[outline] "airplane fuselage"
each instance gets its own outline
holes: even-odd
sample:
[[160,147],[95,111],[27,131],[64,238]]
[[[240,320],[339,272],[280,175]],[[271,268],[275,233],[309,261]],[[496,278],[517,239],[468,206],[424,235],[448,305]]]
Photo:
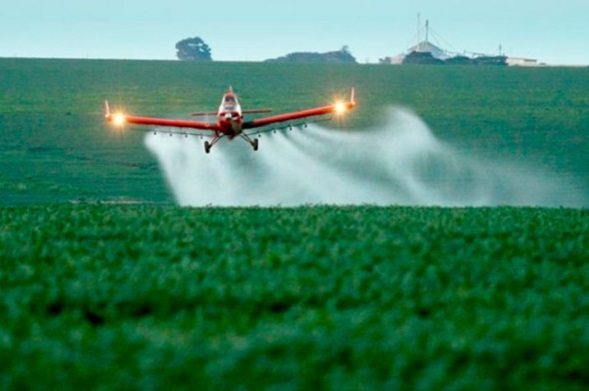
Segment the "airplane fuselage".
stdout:
[[240,134],[243,130],[243,119],[241,113],[235,111],[231,112],[220,112],[217,117],[217,121],[219,128],[221,128],[223,133],[230,139]]
[[231,139],[243,132],[243,117],[241,107],[236,96],[231,88],[228,92],[224,94],[218,111],[217,118],[218,125],[226,136]]

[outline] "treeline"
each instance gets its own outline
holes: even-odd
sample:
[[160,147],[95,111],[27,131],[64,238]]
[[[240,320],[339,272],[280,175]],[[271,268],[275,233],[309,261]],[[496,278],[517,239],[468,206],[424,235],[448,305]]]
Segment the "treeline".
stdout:
[[412,52],[405,57],[402,64],[426,64],[441,65],[445,64],[460,65],[484,65],[507,66],[507,56],[481,56],[472,58],[464,56],[456,56],[444,60],[434,57],[431,52]]
[[299,63],[357,63],[356,59],[350,52],[345,45],[341,50],[322,53],[312,52],[294,52],[278,58],[265,60],[265,62]]

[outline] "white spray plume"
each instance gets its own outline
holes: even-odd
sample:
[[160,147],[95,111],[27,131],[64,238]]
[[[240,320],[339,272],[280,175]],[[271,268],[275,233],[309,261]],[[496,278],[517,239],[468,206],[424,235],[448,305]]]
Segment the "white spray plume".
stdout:
[[163,132],[156,135],[149,133],[145,140],[146,146],[157,158],[170,187],[178,203],[183,206],[250,206],[292,206],[310,204],[350,204],[467,206],[502,205],[559,206],[586,206],[587,201],[582,192],[571,190],[571,185],[549,174],[519,168],[507,163],[485,161],[462,154],[436,139],[428,127],[419,117],[404,109],[389,109],[386,124],[372,130],[346,131],[327,129],[314,125],[288,132],[266,133],[260,139],[260,150],[256,152],[242,140],[221,140],[208,155],[204,153],[203,142],[199,138],[170,137]]

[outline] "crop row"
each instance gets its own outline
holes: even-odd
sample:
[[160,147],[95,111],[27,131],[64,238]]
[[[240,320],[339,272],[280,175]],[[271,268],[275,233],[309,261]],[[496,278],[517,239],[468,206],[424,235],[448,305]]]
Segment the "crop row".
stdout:
[[209,387],[356,388],[394,388],[401,385],[417,388],[495,389],[502,387],[578,389],[589,384],[585,369],[589,356],[589,296],[589,216],[587,210],[519,208],[471,208],[459,209],[384,207],[212,208],[183,209],[149,205],[82,205],[0,208],[0,384],[0,388],[75,388],[94,383],[97,388],[132,387],[144,389]]

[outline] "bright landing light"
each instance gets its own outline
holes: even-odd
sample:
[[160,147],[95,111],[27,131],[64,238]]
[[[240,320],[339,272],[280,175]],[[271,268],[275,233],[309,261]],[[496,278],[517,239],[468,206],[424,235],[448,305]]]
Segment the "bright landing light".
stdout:
[[343,102],[338,102],[334,104],[334,110],[336,114],[340,115],[346,112],[347,108],[347,105]]
[[112,118],[112,122],[117,126],[122,126],[125,124],[126,120],[125,115],[120,113],[116,113],[118,114],[114,114]]

